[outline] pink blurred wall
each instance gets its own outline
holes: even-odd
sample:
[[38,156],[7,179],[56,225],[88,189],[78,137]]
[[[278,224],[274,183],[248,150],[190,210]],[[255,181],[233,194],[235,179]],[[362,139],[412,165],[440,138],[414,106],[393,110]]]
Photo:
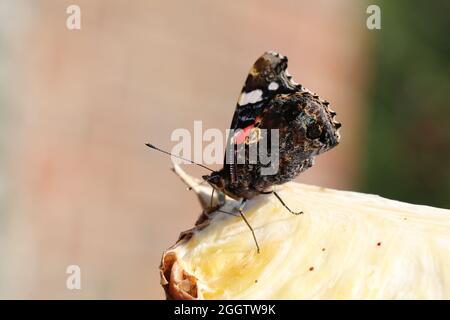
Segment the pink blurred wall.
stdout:
[[[0,293],[5,298],[164,298],[159,283],[158,265],[162,251],[173,244],[180,232],[191,227],[200,211],[195,198],[169,170],[169,159],[148,150],[143,144],[149,140],[171,149],[170,134],[176,128],[192,129],[194,120],[203,120],[203,128],[218,128],[225,130],[230,123],[237,97],[251,64],[264,51],[274,49],[289,57],[289,70],[296,80],[330,101],[343,125],[341,146],[317,159],[316,166],[297,179],[302,182],[345,189],[353,188],[358,172],[358,148],[363,139],[360,133],[363,123],[367,47],[365,37],[365,8],[357,1],[151,1],[31,1],[15,7],[12,24],[21,28],[9,41],[12,50],[7,135],[12,138],[7,145],[8,199],[4,230]],[[65,27],[66,7],[74,2],[81,7],[82,30],[70,31]],[[66,266],[78,264],[82,271],[82,291],[66,290]],[[198,176],[205,172],[189,167],[189,171]]]

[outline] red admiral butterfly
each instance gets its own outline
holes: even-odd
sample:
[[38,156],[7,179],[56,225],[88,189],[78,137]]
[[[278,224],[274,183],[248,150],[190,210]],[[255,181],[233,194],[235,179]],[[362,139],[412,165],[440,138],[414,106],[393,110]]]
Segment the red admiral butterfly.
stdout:
[[[234,199],[243,199],[238,212],[250,229],[254,238],[259,253],[259,247],[254,233],[243,212],[244,206],[246,201],[260,194],[266,194],[273,193],[286,209],[293,214],[301,214],[290,209],[276,192],[270,189],[274,186],[290,181],[313,165],[315,156],[333,148],[339,143],[339,135],[338,130],[342,125],[334,120],[336,113],[329,108],[329,103],[299,84],[295,83],[287,71],[287,57],[274,52],[266,52],[255,62],[248,75],[238,101],[231,125],[234,132],[228,140],[223,169],[202,177],[216,190]],[[259,157],[251,159],[250,148],[277,144],[277,163],[263,163]],[[263,170],[276,166],[274,174],[262,174]],[[146,145],[152,148],[167,153],[151,145]],[[276,140],[273,135],[274,130],[277,134]],[[242,149],[247,152],[237,152]]]

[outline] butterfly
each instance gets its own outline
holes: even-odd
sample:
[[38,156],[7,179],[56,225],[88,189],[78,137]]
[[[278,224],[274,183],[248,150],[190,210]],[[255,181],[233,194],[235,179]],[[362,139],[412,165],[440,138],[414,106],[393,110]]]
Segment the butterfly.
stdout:
[[[250,229],[259,253],[259,246],[253,229],[244,215],[245,202],[261,194],[273,194],[290,213],[297,215],[303,213],[291,210],[273,188],[292,180],[313,165],[315,156],[327,151],[338,145],[340,138],[339,129],[342,125],[335,120],[336,113],[329,107],[329,103],[300,84],[296,83],[287,71],[288,61],[287,57],[270,50],[256,60],[249,72],[239,97],[230,127],[231,133],[228,139],[223,168],[218,171],[213,171],[208,175],[204,175],[203,179],[211,185],[215,191],[241,201],[238,212]],[[252,150],[257,152],[262,149],[267,151],[266,157],[271,158],[276,152],[276,157],[269,162],[263,161],[260,153],[254,154]],[[146,144],[152,148],[167,153],[151,145]]]

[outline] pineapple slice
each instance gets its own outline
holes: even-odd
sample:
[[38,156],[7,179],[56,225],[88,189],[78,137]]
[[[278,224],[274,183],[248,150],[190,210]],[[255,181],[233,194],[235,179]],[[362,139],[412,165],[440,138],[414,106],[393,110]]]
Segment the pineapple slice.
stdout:
[[[290,182],[276,189],[285,202],[294,210],[304,210],[304,215],[296,216],[289,213],[273,195],[261,195],[247,203],[245,209],[246,216],[255,231],[261,250],[258,254],[250,231],[241,218],[218,212],[206,213],[210,203],[211,188],[195,180],[175,165],[174,170],[197,194],[205,211],[194,228],[182,233],[178,242],[164,253],[160,269],[162,285],[169,299],[450,299],[450,210],[409,204],[362,193],[340,191]],[[232,211],[238,206],[238,202],[228,199],[223,210]]]

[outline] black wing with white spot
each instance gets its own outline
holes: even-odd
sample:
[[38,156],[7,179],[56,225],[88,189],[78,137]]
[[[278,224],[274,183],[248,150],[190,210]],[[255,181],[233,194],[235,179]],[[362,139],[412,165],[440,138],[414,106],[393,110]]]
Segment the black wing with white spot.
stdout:
[[287,65],[288,61],[287,57],[272,51],[264,54],[254,63],[248,75],[239,97],[230,129],[242,129],[251,124],[262,111],[264,107],[264,103],[277,94],[284,93],[291,93],[302,89],[301,85],[294,82],[287,71]]

